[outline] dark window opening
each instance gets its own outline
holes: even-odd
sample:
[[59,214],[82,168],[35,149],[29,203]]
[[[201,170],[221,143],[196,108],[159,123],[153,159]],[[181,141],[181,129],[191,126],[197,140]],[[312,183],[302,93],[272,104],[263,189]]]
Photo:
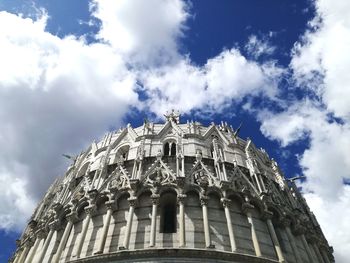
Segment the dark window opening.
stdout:
[[176,233],[176,208],[174,205],[170,204],[163,206],[162,224],[162,228],[161,226],[162,233]]
[[169,143],[165,143],[164,148],[164,156],[170,155],[169,154]]
[[173,193],[169,192],[164,194],[163,194],[160,199],[160,206],[161,210],[160,217],[160,233],[176,233],[177,229],[177,212],[176,199],[176,195]]
[[171,156],[175,156],[176,154],[176,145],[174,142],[171,147]]

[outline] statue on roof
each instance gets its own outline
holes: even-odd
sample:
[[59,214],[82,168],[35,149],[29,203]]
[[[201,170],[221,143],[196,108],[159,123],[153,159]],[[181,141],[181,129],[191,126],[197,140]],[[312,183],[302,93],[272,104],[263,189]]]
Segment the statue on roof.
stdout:
[[173,108],[172,110],[169,114],[168,111],[164,115],[167,120],[168,121],[172,121],[177,124],[179,124],[179,121],[180,115],[179,111],[175,112]]

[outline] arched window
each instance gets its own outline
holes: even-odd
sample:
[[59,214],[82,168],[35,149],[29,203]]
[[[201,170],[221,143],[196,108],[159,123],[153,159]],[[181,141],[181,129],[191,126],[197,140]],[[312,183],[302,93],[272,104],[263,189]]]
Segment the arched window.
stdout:
[[177,227],[177,218],[176,199],[176,195],[173,193],[169,192],[162,195],[160,201],[161,212],[160,217],[160,233],[176,233]]
[[169,144],[167,141],[164,146],[164,156],[168,156],[169,154]]
[[164,153],[163,151],[164,156],[176,156],[176,142],[174,141],[170,142],[166,142],[164,145]]
[[117,158],[122,158],[125,162],[128,158],[128,155],[130,146],[128,145],[122,147],[118,150],[117,154]]
[[173,156],[176,156],[176,144],[174,141],[171,146],[171,154],[169,155]]

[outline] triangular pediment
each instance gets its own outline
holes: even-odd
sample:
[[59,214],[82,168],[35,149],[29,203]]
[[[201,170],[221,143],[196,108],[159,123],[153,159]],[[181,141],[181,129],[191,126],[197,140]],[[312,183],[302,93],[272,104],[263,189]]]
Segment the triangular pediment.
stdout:
[[137,135],[135,131],[130,127],[126,127],[128,128],[124,128],[117,138],[112,144],[111,147],[111,149],[115,149],[117,146],[121,144],[135,142],[137,138]]
[[197,160],[194,164],[192,168],[189,173],[191,182],[192,183],[200,185],[202,184],[206,184],[209,186],[214,185],[215,182],[219,180],[218,179],[208,168],[201,160]]
[[102,190],[103,188],[107,188],[112,191],[129,189],[130,187],[130,179],[129,175],[127,171],[124,166],[119,164],[111,174],[105,181],[101,186],[102,187],[98,190]]
[[159,158],[151,165],[145,174],[141,181],[145,184],[148,185],[153,186],[171,184],[175,182],[176,178],[176,174]]
[[235,190],[239,191],[243,191],[246,189],[248,189],[255,193],[258,197],[260,195],[255,187],[249,180],[246,176],[240,169],[238,166],[236,166],[231,174],[231,176],[230,180]]
[[229,145],[230,143],[227,139],[217,127],[214,124],[209,127],[209,128],[203,135],[204,140],[206,140],[210,139],[212,135],[216,135],[225,145]]
[[158,132],[157,137],[162,138],[166,137],[169,134],[173,134],[175,136],[183,134],[184,132],[177,124],[172,121],[167,121],[160,131]]

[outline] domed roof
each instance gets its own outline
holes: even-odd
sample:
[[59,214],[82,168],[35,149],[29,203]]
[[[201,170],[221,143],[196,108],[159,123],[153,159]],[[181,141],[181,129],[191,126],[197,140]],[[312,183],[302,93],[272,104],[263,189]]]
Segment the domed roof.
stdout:
[[73,159],[73,163],[62,178],[58,178],[49,189],[34,213],[18,244],[16,252],[13,258],[15,262],[203,262],[330,262],[334,261],[332,252],[315,218],[294,183],[285,179],[276,162],[262,149],[258,149],[250,139],[244,140],[238,137],[239,129],[235,130],[227,124],[204,126],[196,122],[179,123],[179,114],[172,112],[166,115],[166,122],[161,124],[153,123],[146,120],[142,126],[133,129],[130,125],[117,131],[106,134],[101,141],[92,143],[86,150]]

